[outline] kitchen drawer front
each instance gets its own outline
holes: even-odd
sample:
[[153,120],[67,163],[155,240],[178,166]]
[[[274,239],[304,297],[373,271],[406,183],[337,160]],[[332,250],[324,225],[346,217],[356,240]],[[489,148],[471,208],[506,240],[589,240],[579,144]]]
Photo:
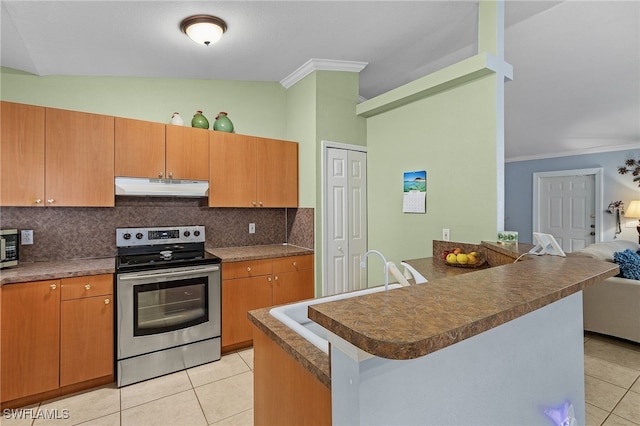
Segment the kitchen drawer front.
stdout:
[[314,255],[301,255],[299,256],[292,256],[273,259],[273,273],[290,272],[311,269],[313,268]]
[[272,273],[272,259],[265,259],[263,260],[256,260],[236,262],[227,263],[223,263],[222,270],[222,280],[259,276],[262,275],[268,275]]
[[67,300],[113,294],[113,274],[104,274],[100,275],[86,276],[61,279],[61,300]]

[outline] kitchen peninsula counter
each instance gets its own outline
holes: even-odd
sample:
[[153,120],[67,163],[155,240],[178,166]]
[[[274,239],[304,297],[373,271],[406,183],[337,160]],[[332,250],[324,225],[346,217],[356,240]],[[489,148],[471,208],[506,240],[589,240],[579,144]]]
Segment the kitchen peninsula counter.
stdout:
[[[410,359],[431,353],[498,326],[581,290],[619,272],[617,265],[572,255],[565,258],[551,256],[530,256],[514,264],[510,263],[488,268],[459,268],[447,266],[438,258],[423,258],[406,261],[429,279],[428,283],[338,301],[312,305],[308,311],[311,319],[364,351],[389,359]],[[249,317],[255,326],[268,336],[326,386],[331,387],[329,361],[327,355],[269,314],[270,307],[249,312]],[[532,246],[522,245],[500,248],[514,259]]]
[[41,262],[21,263],[17,266],[0,271],[0,285],[67,278],[74,277],[107,274],[111,274],[115,273],[115,260],[112,256],[106,258],[71,260],[61,260]]
[[[431,280],[427,283],[358,297],[309,306],[309,318],[367,353],[387,359],[411,359],[423,356],[484,332],[567,297],[618,273],[618,265],[607,262],[595,262],[591,259],[577,256],[562,257],[552,256],[543,256],[516,263],[498,266],[440,279]],[[420,262],[411,260],[407,262],[413,265]]]

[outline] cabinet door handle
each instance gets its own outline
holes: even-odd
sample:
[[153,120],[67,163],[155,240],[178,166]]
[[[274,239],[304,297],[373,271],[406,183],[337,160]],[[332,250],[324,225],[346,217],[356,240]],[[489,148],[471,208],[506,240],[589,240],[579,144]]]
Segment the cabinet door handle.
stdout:
[[104,304],[107,305],[110,303],[110,299],[106,298],[108,299],[104,299]]
[[162,178],[164,174],[162,173],[164,172],[159,172],[158,174],[159,178]]
[[263,206],[263,202],[260,201],[259,204],[259,206]]
[[51,290],[55,290],[57,287],[57,285],[55,284],[51,284],[50,287]]
[[272,280],[271,276],[270,278],[269,276],[267,279],[268,282],[271,282]]
[[293,261],[292,263],[295,268],[297,265],[297,261]]
[[34,199],[35,204],[41,204],[42,202],[43,201],[39,198],[38,197],[35,201]]
[[173,173],[171,172],[170,171],[168,175],[171,180],[173,177]]
[[52,198],[48,199],[47,198],[47,203],[52,204],[53,204],[55,200]]
[[91,289],[91,285],[89,284],[87,284],[83,287],[87,290],[90,290]]
[[278,276],[275,276],[274,279],[276,282],[278,280]]
[[246,268],[247,272],[251,272],[251,267],[248,267]]
[[254,207],[258,204],[254,201],[253,200],[252,204]]

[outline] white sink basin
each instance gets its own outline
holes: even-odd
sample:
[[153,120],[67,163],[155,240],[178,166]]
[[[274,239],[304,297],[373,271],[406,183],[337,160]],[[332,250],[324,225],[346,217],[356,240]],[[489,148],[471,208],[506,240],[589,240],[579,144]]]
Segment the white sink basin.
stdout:
[[[282,322],[301,336],[324,352],[328,354],[329,350],[328,340],[326,336],[327,330],[318,324],[308,318],[308,306],[315,304],[322,303],[354,297],[377,292],[384,291],[384,286],[380,286],[362,290],[334,295],[320,298],[307,300],[291,304],[273,308],[270,310],[270,314]],[[389,290],[401,287],[403,286],[399,284],[389,284]]]

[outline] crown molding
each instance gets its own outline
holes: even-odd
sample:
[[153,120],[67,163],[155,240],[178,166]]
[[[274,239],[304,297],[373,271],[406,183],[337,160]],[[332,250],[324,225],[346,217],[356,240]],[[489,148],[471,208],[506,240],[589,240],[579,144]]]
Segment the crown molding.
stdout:
[[289,75],[280,81],[280,84],[287,89],[291,87],[296,83],[308,75],[315,71],[336,71],[359,72],[367,66],[367,62],[348,61],[323,59],[314,59],[312,58]]
[[587,148],[551,153],[545,153],[533,155],[505,158],[505,163],[535,160],[541,160],[562,157],[610,152],[626,150],[631,150],[638,149],[639,146],[637,142],[635,143],[614,145],[608,146]]

